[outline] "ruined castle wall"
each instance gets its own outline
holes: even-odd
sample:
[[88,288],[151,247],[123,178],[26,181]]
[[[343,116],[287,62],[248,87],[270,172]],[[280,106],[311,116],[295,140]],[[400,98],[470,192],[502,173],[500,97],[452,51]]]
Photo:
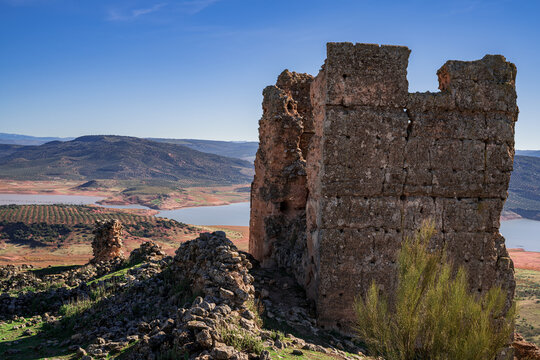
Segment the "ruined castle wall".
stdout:
[[[301,273],[309,297],[315,301],[320,324],[344,328],[352,319],[352,305],[355,297],[364,293],[374,280],[388,293],[396,286],[396,255],[404,238],[413,235],[425,219],[432,219],[437,230],[432,247],[446,247],[456,264],[469,269],[471,289],[482,293],[497,283],[507,289],[509,302],[514,292],[513,266],[504,246],[504,239],[499,233],[499,218],[507,193],[514,153],[514,124],[517,119],[515,84],[516,68],[501,56],[490,55],[473,62],[449,61],[437,72],[441,93],[408,93],[407,70],[409,51],[406,47],[343,43],[328,43],[327,59],[321,71],[311,84],[311,100],[312,128],[305,162],[307,194],[305,225],[306,232],[303,262],[296,271]],[[260,163],[256,165],[258,174],[275,177],[279,169]],[[269,125],[273,130],[262,126],[261,122],[261,140],[276,131],[276,122]],[[269,243],[250,238],[250,249]],[[258,258],[269,264],[273,254],[258,253]],[[257,175],[253,188],[260,202],[266,201],[258,194]],[[279,152],[265,162],[279,161]],[[252,219],[251,232],[257,232],[258,226]],[[260,151],[269,145],[261,143]],[[284,240],[275,238],[274,243]]]
[[250,252],[266,266],[277,266],[289,269],[296,274],[299,281],[303,282],[305,245],[305,210],[307,195],[305,164],[304,156],[307,152],[307,146],[313,127],[311,118],[310,85],[313,77],[306,74],[300,74],[284,71],[278,78],[276,85],[267,87],[263,93],[263,115],[259,123],[260,142],[255,161],[255,174],[251,194],[250,241]]
[[308,245],[311,266],[309,270],[313,277],[307,292],[315,301],[320,322],[331,325],[352,317],[351,306],[353,301],[373,279],[385,287],[392,284],[392,276],[395,266],[395,251],[401,238],[401,195],[403,180],[404,149],[407,135],[408,118],[404,110],[408,96],[406,72],[409,49],[401,47],[369,45],[357,46],[350,44],[328,44],[327,59],[312,88],[316,134],[313,151],[308,158],[309,197],[307,213]]

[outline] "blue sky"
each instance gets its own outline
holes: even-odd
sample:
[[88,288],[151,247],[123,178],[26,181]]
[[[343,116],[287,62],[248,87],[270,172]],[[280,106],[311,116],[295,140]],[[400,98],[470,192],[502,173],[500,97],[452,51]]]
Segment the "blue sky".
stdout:
[[487,53],[503,54],[518,67],[517,87],[520,116],[516,129],[517,149],[540,149],[540,72],[538,68],[540,56],[540,1],[426,1],[212,0],[160,1],[140,0],[0,0],[0,132],[20,133],[38,136],[77,136],[87,134],[113,134],[152,137],[195,138],[227,140],[257,140],[263,87],[274,83],[278,74],[285,69],[316,74],[325,58],[325,42],[344,41],[403,45],[412,49],[408,77],[411,91],[437,91],[436,71],[448,59],[477,60]]

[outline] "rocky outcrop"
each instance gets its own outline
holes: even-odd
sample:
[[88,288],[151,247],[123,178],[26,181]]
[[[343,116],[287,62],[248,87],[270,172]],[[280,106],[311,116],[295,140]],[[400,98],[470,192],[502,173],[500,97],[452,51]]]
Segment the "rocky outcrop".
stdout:
[[[496,284],[507,290],[509,306],[514,292],[513,266],[499,231],[499,218],[507,193],[514,155],[514,124],[517,119],[515,84],[516,67],[499,55],[488,55],[477,61],[449,61],[437,72],[441,92],[408,94],[407,67],[410,50],[406,47],[343,43],[328,43],[326,62],[310,86],[311,114],[300,115],[288,93],[278,87],[267,88],[263,104],[264,113],[260,123],[260,146],[252,192],[252,217],[250,225],[250,251],[265,266],[295,264],[295,271],[317,308],[319,324],[346,329],[351,317],[353,300],[375,281],[389,294],[395,286],[396,255],[402,240],[416,232],[424,220],[430,219],[435,223],[437,234],[432,240],[432,247],[446,247],[453,261],[469,269],[471,290],[483,293]],[[280,220],[288,204],[297,204],[295,211],[302,213],[305,202],[305,221],[300,219],[292,232],[286,221]],[[297,139],[302,136],[301,122],[306,117],[312,125],[308,149],[304,152]],[[302,159],[302,177],[289,176],[295,192],[288,192],[287,171],[296,158]],[[297,252],[279,252],[279,244],[293,243]]]
[[[179,358],[189,357],[193,359],[206,360],[216,359],[227,360],[269,359],[269,352],[254,348],[254,344],[258,343],[276,350],[288,348],[302,355],[301,349],[326,353],[338,359],[360,359],[364,356],[352,356],[340,350],[313,344],[288,334],[287,340],[276,338],[275,334],[268,330],[263,329],[260,314],[267,305],[274,313],[270,316],[286,321],[291,320],[290,327],[307,324],[312,336],[317,336],[319,331],[310,327],[314,320],[307,315],[307,309],[297,307],[287,308],[265,299],[264,306],[255,299],[255,283],[260,285],[259,296],[266,282],[260,272],[255,272],[260,278],[256,281],[250,271],[253,266],[247,254],[241,252],[228,240],[222,231],[211,233],[202,233],[199,238],[182,244],[178,250],[171,266],[172,275],[174,279],[173,288],[180,286],[190,291],[194,295],[199,295],[193,301],[178,309],[175,315],[150,325],[146,324],[139,327],[146,335],[138,336],[140,340],[132,354],[132,359],[151,359],[155,355],[167,353]],[[363,355],[356,346],[350,343],[339,343],[340,348]],[[288,279],[292,287],[287,293],[295,292],[293,279]],[[334,338],[334,345],[340,341]]]
[[95,228],[93,232],[94,234],[94,238],[92,242],[93,256],[92,262],[94,263],[104,261],[108,261],[117,258],[123,259],[124,255],[122,250],[123,244],[122,237],[123,227],[120,221],[115,219],[111,219],[107,220],[103,220],[96,222]]
[[515,360],[540,360],[540,348],[534,344],[527,342],[520,334],[516,333],[514,335],[514,342],[512,343],[512,347],[514,351]]

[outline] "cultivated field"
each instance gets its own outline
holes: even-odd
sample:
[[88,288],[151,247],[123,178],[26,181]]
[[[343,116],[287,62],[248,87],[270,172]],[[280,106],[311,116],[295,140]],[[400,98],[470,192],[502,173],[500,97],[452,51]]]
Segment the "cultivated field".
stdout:
[[173,220],[151,217],[152,211],[128,209],[124,210],[103,208],[95,206],[61,205],[6,205],[0,207],[0,264],[18,264],[27,263],[39,266],[69,264],[82,264],[88,261],[92,256],[91,243],[93,236],[92,231],[97,220],[106,219],[119,219],[125,227],[124,243],[127,253],[138,246],[142,242],[150,239],[161,245],[165,251],[172,254],[181,242],[194,238],[200,233],[200,228],[178,222]]
[[71,205],[6,205],[0,207],[0,221],[9,222],[22,222],[27,224],[44,222],[48,224],[64,224],[69,225],[82,224],[93,225],[97,220],[112,219],[118,219],[124,224],[135,224],[141,222],[145,222],[155,224],[163,221],[151,216],[148,212],[135,209],[119,209],[103,208],[95,206]]
[[172,255],[182,242],[196,238],[200,232],[221,230],[226,232],[228,237],[243,250],[247,250],[248,238],[248,227],[222,226],[217,227],[207,226],[203,227],[184,224],[176,221],[152,216],[156,211],[150,210],[105,208],[91,205],[0,205],[0,264],[32,264],[36,266],[84,264],[92,257],[91,243],[93,236],[92,231],[97,220],[108,219],[119,219],[125,227],[124,240],[125,252],[128,253],[145,241],[152,240],[159,244],[167,254]]

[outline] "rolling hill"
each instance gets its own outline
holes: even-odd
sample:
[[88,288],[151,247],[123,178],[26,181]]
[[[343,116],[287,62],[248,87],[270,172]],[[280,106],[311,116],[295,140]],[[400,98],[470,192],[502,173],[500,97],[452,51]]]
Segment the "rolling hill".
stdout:
[[197,151],[182,145],[163,143],[138,138],[121,136],[83,136],[70,141],[53,141],[37,146],[28,146],[6,148],[7,155],[0,157],[0,178],[27,180],[53,180],[57,179],[76,180],[107,179],[127,180],[132,179],[142,180],[147,179],[156,179],[189,182],[204,184],[234,184],[251,182],[254,165],[246,161]]
[[13,153],[24,146],[21,145],[3,144],[0,144],[0,158],[9,155]]
[[[210,140],[188,139],[158,138],[147,138],[147,140],[164,143],[168,143],[182,145],[198,151],[230,157],[237,158],[253,162],[258,146],[258,142],[240,141],[220,141]],[[0,144],[21,145],[41,145],[47,142],[54,141],[69,141],[75,138],[41,137],[37,137],[25,135],[0,133]],[[0,146],[0,157],[4,155]]]
[[516,150],[515,153],[517,155],[529,156],[534,157],[540,157],[540,150]]
[[514,170],[511,177],[509,192],[509,196],[505,204],[504,209],[518,214],[523,217],[536,220],[540,220],[540,157],[516,155],[514,161]]

